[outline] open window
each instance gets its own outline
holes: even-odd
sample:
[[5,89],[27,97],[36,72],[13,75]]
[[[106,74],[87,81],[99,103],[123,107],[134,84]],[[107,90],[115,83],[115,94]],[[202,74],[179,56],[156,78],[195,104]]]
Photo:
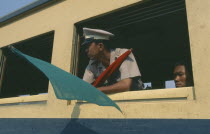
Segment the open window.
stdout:
[[133,52],[138,63],[142,76],[142,81],[148,85],[150,85],[147,89],[157,89],[174,87],[173,81],[173,71],[175,63],[179,61],[184,61],[190,66],[189,70],[192,71],[191,58],[188,28],[186,10],[185,0],[151,0],[149,1],[144,1],[103,15],[79,22],[75,24],[76,30],[75,43],[75,52],[77,52],[79,59],[75,55],[73,62],[73,68],[77,68],[74,73],[82,78],[86,65],[87,67],[88,61],[87,57],[84,52],[79,52],[79,47],[82,41],[79,40],[83,33],[82,28],[85,27],[91,28],[102,29],[106,30],[115,34],[114,38],[111,42],[112,47],[117,48],[133,48]]
[[[48,91],[48,85],[49,81],[45,75],[43,74],[31,64],[25,60],[20,57],[17,56],[9,50],[7,46],[0,49],[0,82],[0,97],[2,98],[15,97],[25,95],[36,95],[42,93],[47,93]],[[43,34],[14,44],[10,44],[22,52],[33,57],[38,58],[47,62],[51,62],[53,43],[54,36],[54,32],[50,32]]]

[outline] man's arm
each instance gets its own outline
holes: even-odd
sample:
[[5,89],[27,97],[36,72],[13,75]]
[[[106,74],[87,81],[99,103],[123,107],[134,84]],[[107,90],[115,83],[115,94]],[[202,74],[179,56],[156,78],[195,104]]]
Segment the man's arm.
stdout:
[[98,87],[98,89],[104,93],[108,94],[113,93],[128,91],[129,91],[129,90],[131,87],[132,83],[132,79],[131,78],[128,78],[124,79],[112,85],[108,86]]

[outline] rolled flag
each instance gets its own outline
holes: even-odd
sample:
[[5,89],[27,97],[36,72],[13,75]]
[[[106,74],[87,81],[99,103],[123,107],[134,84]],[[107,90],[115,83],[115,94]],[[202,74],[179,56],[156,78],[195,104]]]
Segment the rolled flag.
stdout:
[[106,95],[94,87],[90,84],[75,76],[51,64],[41,60],[24,54],[18,50],[11,46],[10,47],[11,51],[15,54],[23,58],[40,70],[47,77],[51,83],[53,87],[55,94],[58,99],[69,100],[81,100],[96,104],[100,106],[112,106],[116,108],[121,112],[122,112],[119,106]]
[[118,69],[123,62],[128,56],[132,51],[132,49],[130,49],[124,53],[115,60],[112,64],[108,66],[106,70],[102,72],[99,76],[94,82],[92,85],[95,87],[97,87],[99,85],[104,83],[113,73],[114,72]]

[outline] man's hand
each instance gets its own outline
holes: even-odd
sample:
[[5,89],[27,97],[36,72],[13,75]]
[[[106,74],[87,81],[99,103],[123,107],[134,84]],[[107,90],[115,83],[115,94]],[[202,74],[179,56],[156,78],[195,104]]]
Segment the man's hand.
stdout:
[[132,83],[132,79],[130,78],[126,78],[128,79],[124,79],[112,85],[108,86],[98,87],[98,89],[104,93],[108,94],[113,93],[122,92],[129,91],[129,88],[130,90]]

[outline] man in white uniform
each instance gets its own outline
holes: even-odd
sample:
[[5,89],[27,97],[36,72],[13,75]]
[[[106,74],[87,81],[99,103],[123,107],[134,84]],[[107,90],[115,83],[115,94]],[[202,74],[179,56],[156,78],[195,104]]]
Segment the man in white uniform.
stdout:
[[[85,41],[82,45],[82,47],[86,47],[86,49],[85,50],[90,60],[83,77],[83,80],[89,83],[93,83],[98,76],[112,63],[120,56],[128,50],[129,49],[123,49],[119,48],[113,49],[109,49],[108,44],[110,37],[115,36],[111,33],[103,30],[97,29],[83,28],[84,35],[85,37]],[[143,84],[141,80],[141,75],[135,59],[132,53],[123,61],[123,62],[119,68],[120,69],[116,70],[104,84],[97,87],[99,90],[107,94],[112,93],[122,92],[131,90],[131,91],[144,89],[143,88]]]

